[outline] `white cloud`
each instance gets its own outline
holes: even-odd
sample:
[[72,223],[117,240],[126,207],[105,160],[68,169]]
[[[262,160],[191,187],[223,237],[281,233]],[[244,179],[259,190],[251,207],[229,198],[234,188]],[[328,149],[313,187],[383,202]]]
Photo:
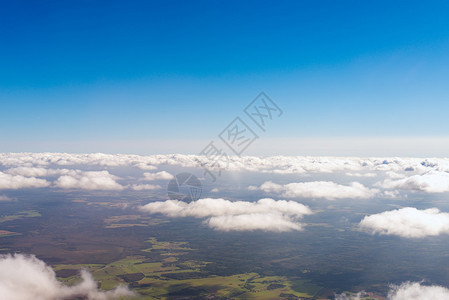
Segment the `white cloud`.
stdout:
[[273,213],[264,213],[266,214],[257,213],[255,214],[229,215],[215,216],[203,222],[213,229],[224,231],[250,231],[259,230],[277,232],[283,232],[295,230],[299,231],[303,229],[303,225],[293,220],[289,217],[281,214]]
[[366,173],[352,172],[348,172],[344,174],[347,176],[356,177],[375,177],[378,175],[375,173]]
[[[323,156],[319,157],[305,156],[275,156],[267,157],[247,156],[239,157],[230,155],[227,170],[240,171],[257,171],[266,173],[293,174],[326,173],[347,172],[353,174],[366,174],[380,171],[402,173],[406,170],[412,170],[419,175],[432,170],[442,172],[449,171],[449,159],[443,158],[424,159],[416,158],[370,158],[348,157],[329,157]],[[204,156],[179,154],[169,155],[152,155],[146,156],[122,154],[104,154],[100,153],[88,154],[46,153],[0,153],[0,164],[5,166],[24,167],[41,167],[54,165],[59,166],[80,166],[85,165],[107,167],[129,166],[145,170],[154,170],[160,165],[177,165],[183,167],[198,167],[198,162],[204,160]]]
[[444,287],[435,285],[427,286],[417,282],[405,282],[398,286],[393,286],[390,291],[388,295],[387,299],[392,300],[420,300],[424,299],[429,300],[436,300],[449,299],[449,289]]
[[137,163],[133,166],[135,167],[142,170],[155,170],[158,168],[155,166],[144,163]]
[[54,186],[65,189],[76,188],[76,189],[99,190],[121,190],[125,188],[115,181],[120,178],[111,174],[107,171],[89,171],[87,172],[82,172],[75,175],[65,175],[61,176],[54,182]]
[[407,177],[406,176],[405,174],[401,174],[393,171],[389,171],[385,172],[385,174],[387,177],[394,179]]
[[40,300],[53,300],[79,298],[85,298],[89,300],[101,300],[118,299],[121,297],[131,297],[136,295],[126,287],[120,286],[110,291],[102,291],[97,288],[97,284],[93,279],[90,273],[85,270],[81,271],[82,282],[72,286],[67,286],[58,281],[52,268],[34,256],[26,256],[19,253],[14,255],[0,255],[0,294],[2,299],[15,300],[27,300],[31,299]]
[[407,238],[420,238],[428,236],[436,236],[445,233],[449,233],[449,214],[440,212],[437,208],[432,208],[424,210],[419,210],[412,207],[407,207],[399,209],[380,213],[364,217],[360,223],[360,227],[364,230],[373,234],[377,233],[385,235],[395,235]]
[[162,172],[152,173],[147,172],[142,175],[144,175],[144,179],[142,179],[148,181],[161,180],[170,180],[174,178],[175,177],[171,174],[165,171],[160,171]]
[[74,176],[82,172],[81,170],[63,169],[48,169],[41,167],[18,167],[14,168],[11,168],[6,170],[5,172],[12,175],[19,175],[27,177],[44,177],[58,175],[70,175]]
[[227,231],[236,230],[240,231],[247,230],[282,231],[301,230],[303,225],[296,221],[304,216],[313,213],[308,207],[295,201],[275,200],[267,198],[261,199],[257,202],[237,201],[233,202],[223,199],[206,198],[188,203],[175,200],[169,200],[162,202],[153,202],[141,207],[142,210],[151,213],[160,213],[172,217],[183,217],[210,218],[203,222],[210,227],[219,230]]
[[40,167],[15,167],[17,168],[12,168],[5,171],[7,173],[13,175],[19,175],[27,177],[39,177],[48,176],[48,169],[47,169]]
[[[304,198],[322,198],[332,200],[346,198],[356,198],[365,199],[375,197],[379,192],[379,190],[367,188],[362,184],[357,182],[353,182],[348,185],[342,185],[327,181],[320,181],[306,182],[292,183],[281,185],[268,181],[259,187],[259,189],[268,193],[276,193],[280,194],[284,197],[293,198],[299,197]],[[252,185],[249,189],[255,189]]]
[[218,193],[220,190],[218,188],[214,188],[210,191],[213,193]]
[[400,197],[405,198],[407,198],[407,195],[400,195],[402,194],[398,191],[396,190],[393,190],[389,191],[384,191],[379,195],[382,197],[392,199],[396,199]]
[[280,193],[286,190],[285,186],[271,182],[272,181],[266,181],[259,187],[253,186],[249,186],[248,189],[251,190],[257,190],[259,189],[265,192],[270,193]]
[[366,295],[365,292],[360,292],[354,295],[344,293],[340,294],[336,294],[335,296],[335,300],[361,300],[361,297]]
[[378,184],[384,188],[391,189],[413,190],[422,191],[430,193],[434,193],[449,192],[449,173],[445,172],[432,171],[421,175],[415,175],[401,179],[397,180],[392,180],[388,179],[383,182]]
[[[421,190],[428,192],[436,192],[449,191],[449,159],[441,158],[424,159],[416,158],[369,158],[345,157],[277,156],[265,157],[249,156],[229,156],[229,165],[225,170],[283,174],[298,174],[303,177],[315,174],[344,174],[355,177],[362,178],[374,177],[375,173],[379,177],[383,176],[388,179],[377,185],[383,189]],[[5,174],[32,178],[54,176],[67,176],[54,183],[58,186],[69,185],[78,180],[83,170],[96,171],[107,171],[112,173],[110,168],[119,167],[132,167],[147,170],[155,170],[161,165],[172,165],[191,168],[198,168],[198,162],[205,158],[197,155],[151,155],[147,156],[120,154],[104,154],[100,153],[88,154],[46,153],[0,153],[0,164],[9,169],[3,170]],[[322,187],[328,190],[335,190],[337,184],[326,181],[316,181],[312,183],[303,183],[297,186],[292,185],[285,188],[285,197],[301,197],[308,194],[318,198],[344,198],[346,193],[352,198],[351,193],[356,198],[368,198],[375,194],[376,189],[368,189],[354,183],[338,185],[337,197],[328,197],[325,192],[318,194],[307,190],[317,187]],[[172,175],[165,171],[150,173],[145,173],[143,180],[164,180],[171,179]],[[76,166],[76,170],[72,168],[62,168],[59,166]],[[38,183],[44,186],[49,186],[45,181]],[[114,188],[121,189],[117,182]],[[21,188],[20,183],[17,188]]]
[[0,173],[0,189],[14,189],[29,188],[33,188],[46,187],[50,185],[50,183],[44,179],[40,179],[33,177],[25,177],[21,175],[12,175],[1,172]]
[[152,190],[159,189],[163,188],[159,185],[147,184],[135,184],[131,186],[132,189],[137,191],[144,190]]
[[239,201],[232,201],[219,198],[206,198],[188,203],[175,200],[169,200],[162,202],[152,202],[142,207],[143,210],[153,213],[161,213],[173,217],[182,217],[191,216],[200,218],[210,216],[233,215],[252,213],[268,213],[277,211],[284,214],[300,216],[311,213],[310,209],[304,205],[294,201],[278,200],[278,201],[268,198],[261,199],[257,202]]
[[[434,285],[423,285],[418,282],[405,282],[399,285],[391,285],[386,299],[389,300],[440,300],[449,299],[449,291],[446,287]],[[368,293],[362,291],[356,294],[348,294],[344,293],[335,295],[335,300],[356,300],[365,299],[366,296],[370,298]]]
[[0,202],[4,202],[15,201],[9,197],[5,195],[0,195]]

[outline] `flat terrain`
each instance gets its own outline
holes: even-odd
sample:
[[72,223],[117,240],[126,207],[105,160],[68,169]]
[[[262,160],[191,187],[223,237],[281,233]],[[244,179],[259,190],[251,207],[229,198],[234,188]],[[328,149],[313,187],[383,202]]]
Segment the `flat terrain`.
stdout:
[[390,284],[426,279],[437,284],[448,280],[447,264],[449,237],[427,238],[425,244],[421,241],[399,239],[392,237],[367,235],[352,226],[365,214],[376,209],[376,199],[366,203],[353,202],[342,204],[331,211],[324,209],[330,202],[307,202],[317,213],[306,218],[306,230],[280,233],[256,231],[252,232],[225,232],[215,231],[203,224],[201,219],[189,218],[170,218],[159,215],[151,215],[140,212],[136,206],[152,201],[165,199],[163,195],[148,195],[144,193],[126,194],[106,192],[80,192],[64,193],[32,190],[17,201],[2,204],[0,219],[0,254],[13,253],[26,253],[33,254],[55,268],[58,277],[63,281],[73,283],[79,280],[79,270],[84,267],[90,270],[103,289],[110,289],[120,283],[127,285],[141,294],[143,299],[178,299],[189,297],[276,299],[323,298],[332,297],[334,293],[367,291],[366,299],[374,298],[379,299],[386,295]]
[[110,289],[121,283],[130,285],[141,294],[142,298],[149,299],[178,298],[186,295],[195,296],[213,296],[219,298],[231,298],[278,299],[283,297],[298,298],[313,298],[322,288],[310,283],[306,280],[299,280],[291,281],[282,276],[261,276],[256,273],[247,273],[228,276],[211,276],[203,271],[208,262],[185,260],[182,255],[194,250],[187,247],[187,242],[158,242],[155,238],[151,238],[147,241],[151,247],[141,251],[153,254],[150,260],[144,256],[129,257],[104,265],[93,264],[79,265],[56,265],[55,270],[60,279],[69,283],[74,283],[79,279],[76,270],[80,268],[86,268],[91,271],[95,279],[99,281],[103,289]]

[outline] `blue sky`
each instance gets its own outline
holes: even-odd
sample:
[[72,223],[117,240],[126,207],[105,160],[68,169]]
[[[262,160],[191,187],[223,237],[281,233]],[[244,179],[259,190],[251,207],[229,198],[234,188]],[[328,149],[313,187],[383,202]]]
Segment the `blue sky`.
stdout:
[[[46,151],[148,153],[163,152],[197,153],[227,125],[260,91],[264,91],[285,111],[281,119],[274,121],[261,137],[264,141],[291,140],[380,139],[389,147],[388,139],[416,139],[415,148],[422,144],[418,155],[446,155],[443,150],[426,152],[422,138],[439,138],[443,147],[448,144],[449,74],[449,3],[442,1],[339,1],[46,1],[35,3],[28,1],[5,2],[0,10],[0,98],[3,113],[0,122],[0,151]],[[314,154],[313,144],[305,153],[300,149],[284,151],[289,145],[285,143],[267,152],[255,145],[256,154]],[[327,151],[319,154],[345,154],[344,151],[333,151],[331,143]],[[357,154],[377,154],[361,149]],[[390,154],[400,155],[402,150]]]

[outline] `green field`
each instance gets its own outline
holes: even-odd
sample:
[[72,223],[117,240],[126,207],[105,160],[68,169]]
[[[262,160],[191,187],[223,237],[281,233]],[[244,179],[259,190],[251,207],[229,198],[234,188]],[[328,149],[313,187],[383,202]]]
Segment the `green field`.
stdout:
[[72,285],[79,280],[79,275],[74,271],[83,268],[88,269],[99,283],[102,289],[109,290],[122,283],[129,286],[140,294],[140,299],[163,299],[184,296],[202,296],[213,295],[219,298],[264,299],[292,298],[296,297],[311,298],[316,295],[321,288],[306,281],[298,279],[293,281],[281,276],[261,276],[256,273],[248,273],[225,276],[211,276],[203,271],[208,262],[183,259],[183,254],[192,251],[185,242],[160,242],[151,237],[148,241],[150,247],[141,251],[145,253],[152,253],[155,258],[149,258],[145,255],[128,257],[108,264],[70,265],[56,265],[54,268],[60,280]]

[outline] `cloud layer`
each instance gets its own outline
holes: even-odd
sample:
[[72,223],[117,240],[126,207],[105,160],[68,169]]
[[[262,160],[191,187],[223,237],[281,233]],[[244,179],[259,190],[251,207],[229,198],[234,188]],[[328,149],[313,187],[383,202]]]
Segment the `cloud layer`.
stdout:
[[170,180],[174,178],[175,177],[171,174],[165,171],[161,171],[161,172],[154,173],[146,172],[142,175],[144,175],[144,179],[142,179],[148,181],[161,180]]
[[58,281],[52,268],[40,260],[33,256],[26,256],[18,253],[14,255],[0,255],[0,294],[2,299],[15,300],[27,300],[31,299],[40,300],[58,300],[62,299],[83,298],[90,300],[101,300],[118,299],[121,297],[132,297],[136,295],[127,288],[123,286],[119,286],[113,290],[109,291],[102,291],[97,288],[97,284],[93,279],[90,273],[85,270],[81,271],[81,275],[82,281],[74,286],[67,286]]
[[[267,157],[247,156],[239,157],[230,155],[228,170],[247,171],[257,171],[282,174],[326,173],[345,172],[352,174],[368,172],[373,173],[390,171],[395,172],[412,171],[421,174],[431,171],[449,172],[449,159],[441,158],[428,159],[412,158],[369,158],[347,157],[336,157],[286,156],[275,156]],[[74,166],[87,165],[105,167],[129,166],[145,170],[155,170],[160,165],[177,165],[183,167],[197,167],[199,161],[205,161],[205,156],[175,154],[167,155],[151,155],[147,156],[120,154],[104,154],[100,153],[92,154],[44,153],[0,153],[0,164],[6,167],[29,167],[68,166]]]
[[364,199],[371,198],[378,194],[380,190],[367,188],[362,184],[357,182],[353,182],[348,185],[342,185],[327,181],[320,181],[306,182],[292,183],[281,185],[268,181],[257,187],[250,187],[250,189],[259,189],[268,193],[275,193],[288,198],[322,198],[332,200],[346,198],[357,198]]
[[[263,157],[251,156],[230,156],[226,171],[242,171],[275,174],[295,174],[299,177],[323,174],[337,174],[341,180],[349,180],[337,183],[328,181],[295,182],[283,185],[270,182],[266,182],[257,188],[289,198],[311,198],[334,199],[352,198],[363,199],[396,195],[405,195],[409,192],[434,193],[449,192],[449,159],[441,158],[424,159],[416,158],[374,158],[338,157],[280,156]],[[114,173],[114,168],[128,167],[143,170],[155,170],[162,166],[176,166],[190,168],[198,168],[199,162],[208,163],[204,156],[175,154],[171,155],[151,155],[147,156],[115,154],[18,153],[0,153],[0,189],[13,189],[46,187],[67,189],[110,190],[132,189],[137,190],[152,190],[161,188],[155,184],[144,184],[140,181],[170,180],[174,176],[165,171],[143,173],[143,178],[118,178]],[[371,183],[373,178],[378,178],[378,183]],[[136,181],[122,184],[121,180]],[[358,182],[349,181],[356,177]]]
[[313,213],[307,206],[293,201],[279,200],[278,201],[267,198],[255,202],[237,201],[233,202],[223,199],[206,198],[188,203],[176,200],[172,200],[153,202],[141,207],[141,210],[151,213],[160,213],[172,217],[185,217],[208,218],[203,222],[213,229],[224,231],[246,231],[259,230],[281,232],[295,230],[302,230],[303,224],[296,221],[306,215]]
[[125,188],[115,181],[120,178],[111,174],[107,171],[89,171],[87,172],[79,172],[74,175],[66,175],[60,176],[55,182],[53,186],[66,189],[77,188],[75,189],[98,190],[122,190]]
[[428,173],[420,175],[415,175],[407,177],[402,179],[396,180],[385,180],[381,185],[382,187],[390,189],[396,189],[409,190],[422,191],[430,193],[434,193],[449,192],[449,173],[433,171]]
[[437,208],[432,208],[424,210],[419,210],[412,207],[407,207],[401,209],[384,212],[364,217],[360,223],[360,227],[367,232],[375,234],[376,233],[384,235],[394,235],[409,238],[420,238],[428,236],[436,236],[445,233],[449,233],[449,214],[440,212]]
[[47,187],[51,184],[44,179],[34,178],[36,177],[25,177],[21,175],[13,175],[0,172],[0,189],[14,189],[31,188],[35,188]]

